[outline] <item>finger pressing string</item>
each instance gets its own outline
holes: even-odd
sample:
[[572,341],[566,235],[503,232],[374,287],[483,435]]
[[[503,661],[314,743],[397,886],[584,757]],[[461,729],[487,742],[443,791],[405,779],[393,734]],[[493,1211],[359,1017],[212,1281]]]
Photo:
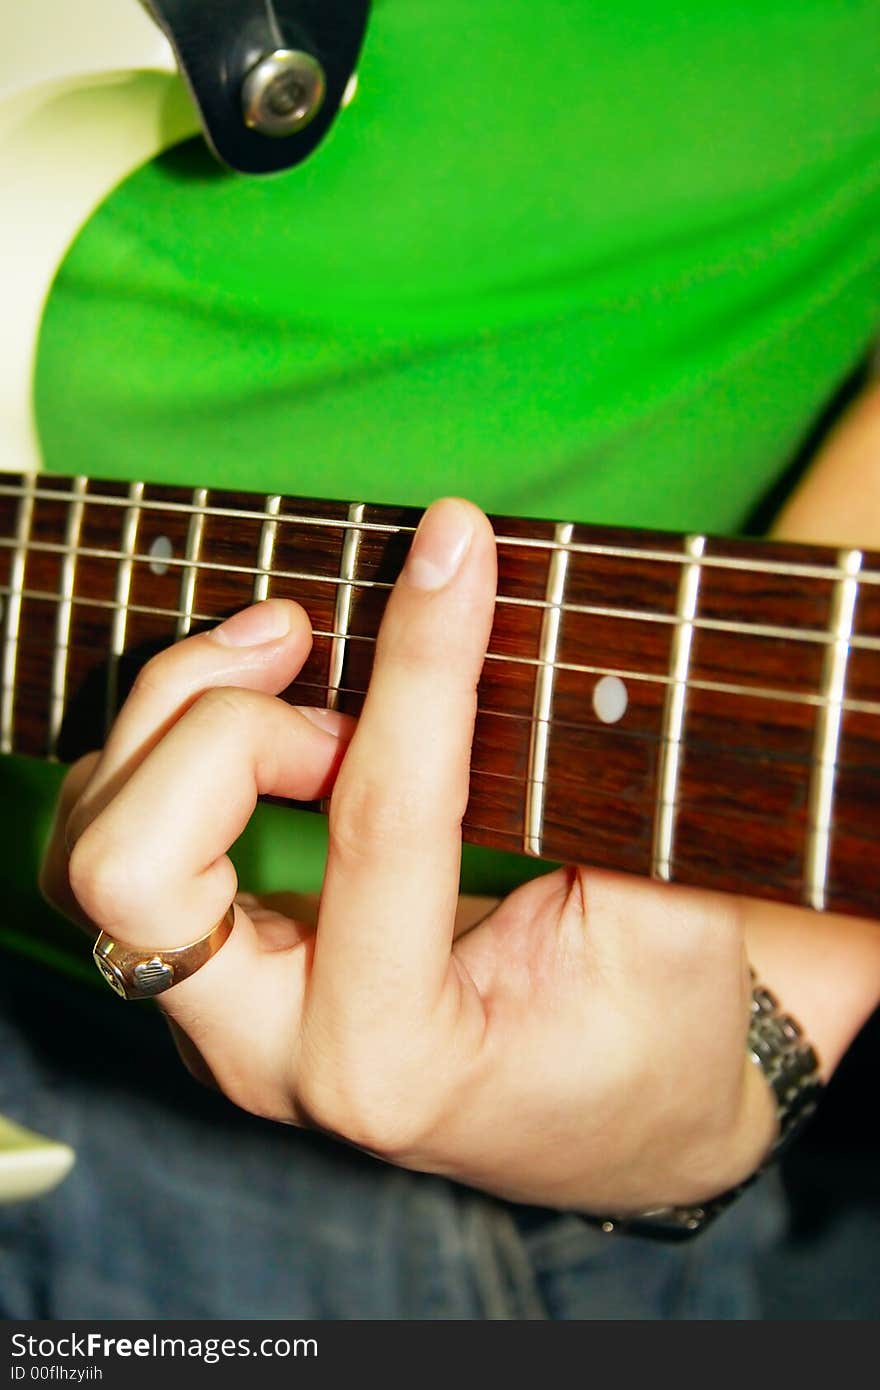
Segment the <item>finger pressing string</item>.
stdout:
[[71,846],[84,828],[117,792],[161,738],[204,691],[227,685],[275,694],[286,688],[303,664],[311,648],[311,630],[307,615],[298,604],[284,600],[267,600],[240,611],[209,632],[190,637],[161,652],[143,668],[115,722],[89,784],[72,817],[69,836]]
[[478,682],[493,616],[496,575],[494,539],[489,523],[477,508],[456,499],[445,499],[427,510],[384,616],[367,700],[331,802],[329,854],[319,921],[311,999],[324,1016],[355,1027],[359,1015],[398,1017],[437,995],[448,972],[457,898],[462,819],[468,796],[468,773]]

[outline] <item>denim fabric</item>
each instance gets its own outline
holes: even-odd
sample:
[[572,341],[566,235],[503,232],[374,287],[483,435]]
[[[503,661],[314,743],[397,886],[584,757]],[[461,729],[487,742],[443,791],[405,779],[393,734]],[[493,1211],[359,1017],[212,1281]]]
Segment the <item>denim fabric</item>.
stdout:
[[776,1231],[774,1192],[762,1182],[698,1241],[682,1247],[604,1235],[571,1216],[509,1206],[442,1180],[393,1169],[324,1139],[248,1117],[193,1082],[180,1065],[161,1018],[151,1005],[126,1004],[9,957],[0,959],[0,1110],[43,1133],[66,1139],[79,1155],[72,1174],[51,1195],[0,1207],[0,1315],[8,1319],[218,1318],[431,1319],[752,1318],[760,1315],[753,1272],[756,1249],[772,1241]]

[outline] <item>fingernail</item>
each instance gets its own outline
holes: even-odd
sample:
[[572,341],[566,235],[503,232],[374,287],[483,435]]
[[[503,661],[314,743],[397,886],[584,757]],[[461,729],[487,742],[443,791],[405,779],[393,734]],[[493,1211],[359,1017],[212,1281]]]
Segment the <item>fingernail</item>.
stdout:
[[299,713],[313,724],[323,731],[338,739],[346,732],[351,722],[348,717],[338,712],[320,707],[309,707],[297,706]]
[[210,631],[209,635],[221,644],[236,647],[248,647],[260,645],[281,638],[290,632],[290,624],[287,606],[282,602],[270,599],[256,604],[235,614]]
[[407,560],[405,572],[408,580],[414,587],[427,591],[438,590],[450,581],[459,569],[471,541],[473,530],[469,509],[455,499],[444,499],[431,505],[423,517],[415,534]]

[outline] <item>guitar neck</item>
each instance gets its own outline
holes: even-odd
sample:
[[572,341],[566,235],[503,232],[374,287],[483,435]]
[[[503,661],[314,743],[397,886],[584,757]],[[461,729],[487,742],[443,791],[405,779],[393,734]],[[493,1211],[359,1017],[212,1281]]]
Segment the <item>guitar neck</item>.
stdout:
[[[505,518],[492,518],[498,540],[499,580],[494,626],[479,689],[465,838],[472,843],[845,912],[876,915],[880,901],[880,556],[852,551]],[[159,649],[263,597],[295,598],[308,611],[316,635],[310,657],[284,699],[358,714],[364,701],[381,615],[421,514],[413,509],[43,476],[5,477],[0,488],[0,593],[5,597],[0,750],[66,761],[100,744],[139,667]]]

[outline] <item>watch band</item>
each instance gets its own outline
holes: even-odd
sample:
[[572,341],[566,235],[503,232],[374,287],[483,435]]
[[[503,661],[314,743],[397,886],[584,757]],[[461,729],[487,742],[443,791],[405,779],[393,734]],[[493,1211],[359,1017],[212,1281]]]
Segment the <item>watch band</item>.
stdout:
[[747,1040],[747,1053],[764,1075],[775,1097],[778,1123],[777,1137],[767,1157],[756,1172],[739,1184],[710,1200],[689,1206],[665,1206],[629,1215],[596,1216],[584,1214],[584,1219],[607,1233],[621,1232],[669,1240],[689,1239],[702,1231],[765,1171],[792,1142],[815,1111],[822,1091],[818,1057],[795,1020],[781,1010],[777,999],[769,989],[757,983],[752,971],[751,1012]]

